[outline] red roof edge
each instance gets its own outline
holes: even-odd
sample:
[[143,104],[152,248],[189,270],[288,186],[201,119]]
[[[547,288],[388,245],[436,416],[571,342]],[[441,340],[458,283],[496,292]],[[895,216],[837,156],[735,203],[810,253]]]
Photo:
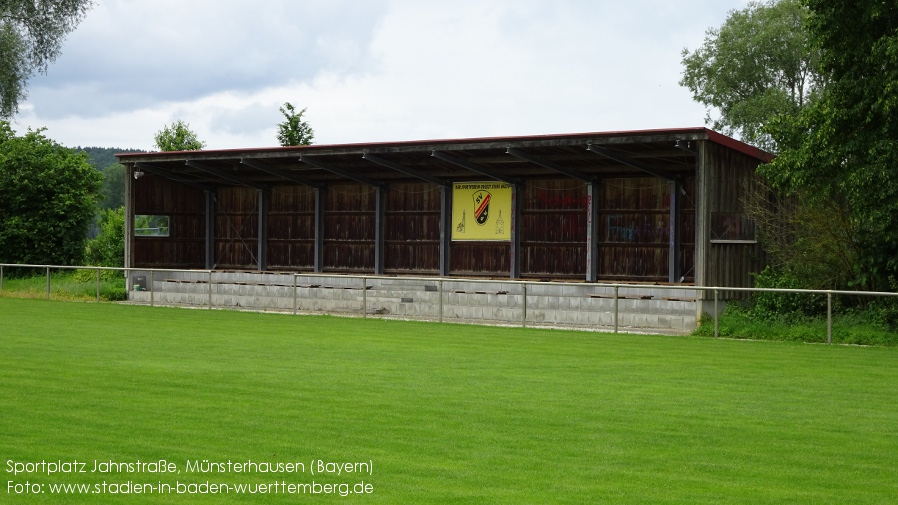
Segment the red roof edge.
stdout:
[[708,140],[753,157],[758,159],[765,163],[769,163],[775,156],[768,152],[712,130],[705,128]]
[[485,137],[377,142],[372,142],[337,144],[317,144],[306,146],[268,147],[205,150],[201,151],[182,151],[139,153],[117,153],[116,156],[121,159],[145,157],[149,155],[178,157],[201,152],[205,154],[233,154],[269,152],[311,151],[330,148],[394,147],[436,144],[468,143],[549,139],[628,136],[640,136],[658,134],[680,134],[705,135],[708,140],[768,163],[775,156],[763,150],[704,127],[690,127],[688,128],[673,128],[577,133],[497,137]]

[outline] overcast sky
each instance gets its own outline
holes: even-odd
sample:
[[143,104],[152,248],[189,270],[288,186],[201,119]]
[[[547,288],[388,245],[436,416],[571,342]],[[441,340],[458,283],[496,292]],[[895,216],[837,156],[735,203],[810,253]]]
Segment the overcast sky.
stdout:
[[304,117],[314,127],[316,144],[649,129],[703,126],[706,113],[679,84],[682,49],[699,47],[708,28],[721,26],[730,10],[745,8],[747,0],[422,0],[100,0],[66,41],[59,59],[29,83],[29,97],[12,125],[18,131],[46,126],[46,135],[64,145],[152,149],[154,133],[179,118],[187,122],[210,149],[277,146],[276,124],[284,119],[277,109],[286,102],[308,109]]

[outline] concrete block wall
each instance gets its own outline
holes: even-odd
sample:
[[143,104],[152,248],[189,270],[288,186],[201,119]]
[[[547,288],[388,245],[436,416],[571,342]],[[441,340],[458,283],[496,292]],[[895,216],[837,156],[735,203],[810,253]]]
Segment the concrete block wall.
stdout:
[[[600,284],[578,283],[526,283],[496,280],[425,279],[393,277],[356,277],[341,275],[300,275],[252,272],[212,272],[211,280],[208,272],[157,272],[153,275],[134,271],[130,276],[146,275],[148,291],[129,291],[131,302],[167,305],[207,306],[226,308],[322,313],[429,320],[436,320],[494,324],[563,326],[611,329],[614,324],[614,287]],[[696,291],[688,287],[620,286],[618,290],[618,326],[624,330],[644,330],[686,332],[695,329],[697,320]]]

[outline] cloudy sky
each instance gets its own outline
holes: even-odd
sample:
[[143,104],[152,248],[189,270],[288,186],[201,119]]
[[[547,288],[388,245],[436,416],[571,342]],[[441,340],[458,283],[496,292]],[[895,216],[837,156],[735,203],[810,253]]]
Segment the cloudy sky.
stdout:
[[699,47],[708,28],[721,26],[730,10],[745,8],[747,0],[413,0],[99,0],[79,27],[67,39],[59,60],[29,82],[29,95],[13,125],[17,131],[46,126],[48,136],[65,145],[152,149],[154,132],[182,118],[211,149],[276,146],[276,124],[284,119],[278,109],[285,101],[308,109],[304,117],[315,129],[315,144],[603,131],[703,126],[706,112],[679,83],[682,49]]

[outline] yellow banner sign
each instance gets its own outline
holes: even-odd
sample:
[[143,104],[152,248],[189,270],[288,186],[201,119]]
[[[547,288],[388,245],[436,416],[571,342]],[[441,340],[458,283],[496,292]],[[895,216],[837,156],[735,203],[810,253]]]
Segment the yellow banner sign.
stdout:
[[470,182],[453,184],[452,215],[453,220],[452,241],[511,241],[511,218],[512,188],[510,184],[498,182]]

